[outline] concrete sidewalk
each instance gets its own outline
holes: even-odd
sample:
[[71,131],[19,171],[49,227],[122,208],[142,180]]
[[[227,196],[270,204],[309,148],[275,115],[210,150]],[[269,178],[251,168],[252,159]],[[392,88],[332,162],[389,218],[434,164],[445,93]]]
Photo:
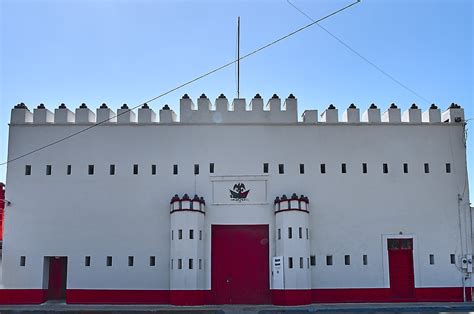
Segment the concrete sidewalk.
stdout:
[[77,313],[93,312],[112,313],[188,313],[244,313],[248,314],[255,313],[263,314],[272,313],[314,313],[319,312],[342,313],[402,313],[406,312],[415,313],[433,313],[454,312],[463,313],[474,312],[474,303],[382,303],[348,304],[315,304],[306,306],[286,307],[267,305],[225,305],[219,306],[215,305],[209,306],[186,307],[166,305],[72,305],[61,302],[56,302],[50,301],[40,305],[34,305],[0,306],[0,313],[21,313],[25,312],[36,313],[56,313],[60,312]]

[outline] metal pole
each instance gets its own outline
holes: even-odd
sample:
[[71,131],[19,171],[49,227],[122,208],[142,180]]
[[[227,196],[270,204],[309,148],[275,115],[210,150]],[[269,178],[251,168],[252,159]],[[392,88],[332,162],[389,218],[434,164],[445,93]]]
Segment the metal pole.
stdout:
[[240,15],[238,18],[238,24],[237,37],[238,35],[237,44],[237,98],[241,98],[239,97],[240,95]]

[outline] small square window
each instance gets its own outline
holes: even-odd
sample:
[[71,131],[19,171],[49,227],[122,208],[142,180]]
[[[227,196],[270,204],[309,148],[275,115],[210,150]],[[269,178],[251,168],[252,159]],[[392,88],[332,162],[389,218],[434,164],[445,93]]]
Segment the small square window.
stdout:
[[298,232],[300,240],[301,238],[302,240],[303,234],[302,227],[299,227]]
[[345,265],[350,265],[350,255],[345,255],[344,257]]
[[456,264],[456,261],[455,254],[450,254],[450,263],[452,264]]
[[91,257],[89,256],[85,256],[85,265],[86,267],[90,267],[91,263]]
[[193,269],[193,259],[189,259],[188,262],[188,267],[189,269]]
[[363,255],[363,265],[368,265],[368,259],[367,255]]
[[133,167],[133,173],[134,175],[138,175],[139,169],[138,164],[134,164]]
[[178,269],[182,269],[182,259],[178,259]]
[[201,271],[202,267],[202,259],[199,259],[199,268]]
[[389,169],[388,171],[388,164],[387,163],[383,163],[383,173],[386,173],[384,174],[388,173]]
[[20,259],[20,266],[24,267],[26,264],[26,256],[21,256]]
[[115,166],[116,165],[112,164],[109,166],[109,174],[111,175],[115,175]]
[[156,266],[156,257],[154,256],[150,256],[149,259],[149,266]]
[[199,230],[199,240],[202,240],[202,230]]
[[71,175],[72,171],[72,166],[71,165],[67,165],[67,175]]
[[195,230],[191,229],[189,231],[189,239],[194,239],[194,231]]
[[343,173],[347,173],[347,168],[345,163],[342,163],[341,166],[341,172]]
[[291,239],[292,237],[292,228],[290,227],[288,227],[288,238]]
[[429,173],[430,172],[429,168],[429,164],[428,163],[424,163],[424,173]]
[[128,266],[133,266],[134,264],[134,257],[132,256],[128,256]]
[[450,163],[446,163],[445,165],[446,173],[451,173],[451,164]]
[[305,165],[304,164],[300,164],[299,167],[300,174],[304,174],[305,172],[305,166],[304,168]]
[[435,264],[434,257],[434,256],[435,255],[431,254],[429,256],[429,261],[430,265],[434,265]]
[[89,175],[93,175],[94,173],[94,165],[89,165],[88,168],[88,173]]
[[278,240],[281,240],[281,230],[280,227],[277,231],[278,237],[277,235]]
[[300,268],[304,268],[304,258],[302,257],[300,257]]
[[367,172],[367,163],[363,163],[362,166],[362,173],[366,174]]
[[156,175],[156,170],[157,172],[156,168],[156,164],[152,164],[151,167],[151,173],[152,175]]
[[263,173],[268,173],[269,165],[268,163],[264,163],[263,166]]
[[278,168],[279,174],[284,174],[284,164],[279,164]]
[[180,239],[181,241],[182,237],[182,232],[183,234],[182,229],[179,229],[178,232],[178,239]]
[[310,265],[312,266],[316,266],[316,257],[315,255],[311,255],[310,258]]
[[333,256],[331,255],[327,255],[326,258],[326,265],[330,266],[333,265]]
[[403,171],[404,173],[408,173],[408,165],[409,164],[405,163],[403,165]]
[[294,258],[290,257],[288,259],[288,268],[292,269],[293,267],[293,259]]
[[51,165],[47,165],[46,168],[46,175],[48,175],[48,176],[52,174],[52,167]]
[[178,175],[178,165],[174,164],[176,165],[173,165],[173,175]]
[[326,165],[324,164],[320,164],[320,170],[321,174],[325,174],[326,172]]
[[214,163],[210,163],[209,167],[209,171],[212,175],[214,172]]
[[199,164],[195,164],[194,167],[194,173],[195,175],[199,175]]
[[107,256],[106,261],[106,266],[112,266],[112,256]]
[[29,175],[27,176],[31,175],[31,165],[25,165],[25,175]]

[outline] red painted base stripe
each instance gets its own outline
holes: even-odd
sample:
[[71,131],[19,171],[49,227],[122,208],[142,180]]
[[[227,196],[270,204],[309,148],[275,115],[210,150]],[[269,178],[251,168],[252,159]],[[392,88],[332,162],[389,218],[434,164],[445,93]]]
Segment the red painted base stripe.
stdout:
[[[304,290],[272,290],[272,300],[274,305],[301,305],[313,303],[360,303],[383,302],[463,302],[463,291],[461,287],[441,287],[437,288],[416,288],[413,298],[409,300],[394,299],[389,288],[320,289]],[[211,290],[180,290],[176,291],[160,290],[100,290],[78,289],[67,289],[66,294],[66,303],[73,304],[163,304],[186,305],[201,305],[213,303],[210,297]],[[39,304],[45,302],[47,298],[47,290],[39,289],[0,289],[0,304]],[[470,289],[466,288],[467,301],[471,300]]]
[[95,290],[73,289],[68,289],[66,292],[66,303],[75,304],[169,304],[169,295],[170,291],[166,290]]
[[203,305],[207,303],[209,298],[209,294],[210,290],[170,290],[170,304],[175,305],[183,305],[190,306]]
[[39,304],[44,303],[46,299],[47,291],[42,289],[0,289],[0,304]]

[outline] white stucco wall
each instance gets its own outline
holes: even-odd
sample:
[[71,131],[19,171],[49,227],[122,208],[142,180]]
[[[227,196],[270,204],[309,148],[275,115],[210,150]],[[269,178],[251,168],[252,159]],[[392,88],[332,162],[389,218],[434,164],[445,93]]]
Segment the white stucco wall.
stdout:
[[[169,201],[174,194],[198,194],[206,199],[204,230],[205,289],[210,289],[211,224],[269,224],[270,258],[275,255],[275,219],[273,201],[274,197],[294,193],[308,195],[310,202],[309,222],[311,239],[310,255],[316,255],[316,266],[310,266],[312,288],[373,287],[389,287],[386,240],[391,235],[409,235],[414,238],[415,283],[417,287],[461,286],[461,273],[450,262],[450,254],[461,255],[458,208],[458,194],[464,194],[461,204],[463,236],[470,230],[464,214],[468,209],[463,123],[325,123],[213,124],[189,123],[107,124],[101,125],[59,144],[9,164],[7,172],[6,198],[13,203],[5,209],[3,281],[6,288],[40,288],[44,286],[43,266],[44,256],[68,256],[68,289],[170,289],[170,224]],[[9,138],[9,159],[84,128],[86,124],[11,124]],[[262,188],[256,202],[228,204],[213,202],[215,182],[228,181],[230,185],[250,177]],[[469,235],[463,240],[464,252],[470,249]],[[156,256],[156,267],[148,266],[149,256]],[[96,166],[94,175],[87,175],[88,164]],[[326,255],[332,255],[334,264],[325,266]],[[127,256],[134,256],[135,266],[127,266]],[[91,267],[84,266],[84,256],[91,256]],[[113,256],[113,266],[106,267],[106,256]],[[109,164],[115,164],[116,175],[109,175]],[[132,175],[133,164],[139,164],[139,175]],[[45,176],[46,165],[52,165],[52,176]],[[285,174],[278,174],[278,164],[285,164]],[[31,165],[32,174],[25,177],[25,165]],[[424,174],[423,163],[430,163],[430,173]],[[172,175],[173,164],[179,165],[179,175]],[[351,265],[344,265],[345,254],[351,255]],[[20,256],[26,256],[26,267],[19,266]],[[215,163],[215,174],[209,174],[209,163]],[[269,163],[269,174],[263,174],[263,163]],[[368,163],[368,174],[362,174],[362,163]],[[151,164],[157,164],[157,175],[151,175]],[[194,164],[200,164],[200,175],[194,175]],[[429,254],[435,254],[435,265],[429,265]],[[382,173],[382,163],[388,163],[389,173]],[[347,163],[347,174],[341,173],[341,163]],[[409,163],[409,173],[403,174],[403,163]],[[368,255],[368,265],[362,265],[362,254]],[[451,173],[445,173],[445,163],[451,163]],[[299,164],[305,164],[305,174],[299,174]],[[66,165],[72,165],[72,175],[66,175]],[[319,173],[322,162],[326,165],[326,174]]]

